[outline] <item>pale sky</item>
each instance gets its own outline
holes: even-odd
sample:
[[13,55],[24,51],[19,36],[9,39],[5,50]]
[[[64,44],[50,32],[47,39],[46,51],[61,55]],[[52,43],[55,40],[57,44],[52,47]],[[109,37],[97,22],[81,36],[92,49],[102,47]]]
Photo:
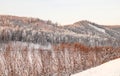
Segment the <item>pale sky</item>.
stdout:
[[0,0],[0,14],[3,15],[12,15],[21,16],[32,17],[36,17],[45,20],[52,20],[53,22],[57,22],[61,24],[69,24],[73,23],[77,21],[83,20],[87,20],[98,23],[99,24],[120,24],[120,0]]

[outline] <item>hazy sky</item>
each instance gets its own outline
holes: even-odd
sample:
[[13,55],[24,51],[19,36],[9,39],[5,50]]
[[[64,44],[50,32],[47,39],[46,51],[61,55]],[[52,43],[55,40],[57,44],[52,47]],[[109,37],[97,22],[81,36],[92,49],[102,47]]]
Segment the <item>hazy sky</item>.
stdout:
[[37,17],[44,20],[49,20],[47,19],[54,21],[52,22],[57,22],[61,24],[66,24],[73,23],[77,21],[84,20],[88,20],[99,23],[100,24],[120,24],[120,0],[0,0],[0,14],[9,15],[25,16],[32,17]]

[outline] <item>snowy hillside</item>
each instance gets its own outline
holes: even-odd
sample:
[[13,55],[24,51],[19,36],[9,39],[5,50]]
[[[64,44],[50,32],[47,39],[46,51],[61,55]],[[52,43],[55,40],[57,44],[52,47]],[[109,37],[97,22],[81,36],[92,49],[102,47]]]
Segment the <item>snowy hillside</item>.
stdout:
[[120,32],[118,31],[116,31],[107,27],[105,27],[102,25],[96,24],[89,21],[80,21],[67,26],[57,26],[57,24],[55,24],[48,20],[49,21],[45,21],[37,18],[33,18],[21,17],[14,16],[0,15],[0,42],[15,41],[31,42],[40,44],[44,45],[48,45],[49,43],[53,44],[64,43],[73,43],[78,42],[88,46],[110,46],[119,47],[120,43]]
[[[33,18],[21,17],[4,15],[0,15],[0,76],[52,76],[69,76],[76,73],[84,71],[93,67],[99,66],[99,65],[114,59],[119,58],[120,58],[120,32],[115,30],[115,28],[105,27],[106,26],[96,24],[89,21],[80,21],[67,26],[59,26],[56,24],[51,22],[50,20],[46,21],[37,18]],[[110,72],[109,70],[107,71],[112,73],[110,69]],[[102,71],[104,72],[104,68]],[[115,65],[118,63],[114,64]]]
[[103,64],[94,68],[89,69],[85,71],[81,72],[77,74],[71,75],[72,76],[120,76],[120,57],[119,59],[113,60]]

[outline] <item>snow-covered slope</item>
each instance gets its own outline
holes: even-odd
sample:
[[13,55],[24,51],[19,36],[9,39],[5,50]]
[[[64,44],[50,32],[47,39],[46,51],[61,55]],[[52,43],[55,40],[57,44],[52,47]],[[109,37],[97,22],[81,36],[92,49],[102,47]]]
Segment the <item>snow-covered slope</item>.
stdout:
[[81,72],[77,74],[71,75],[74,76],[120,76],[120,58],[118,59],[116,59],[103,64],[94,68],[89,69],[85,71]]
[[101,28],[99,28],[91,24],[89,24],[89,26],[94,28],[95,29],[101,32],[105,33],[105,30]]
[[119,47],[120,45],[120,32],[98,24],[96,24],[92,22],[84,20],[83,21],[79,21],[70,25],[62,26],[57,26],[57,24],[55,24],[48,20],[48,21],[43,20],[36,18],[19,17],[15,16],[0,15],[0,42],[14,41],[31,42],[32,42],[43,45],[53,44],[64,43],[74,43],[78,42],[88,46],[93,46],[91,47],[98,46],[110,46]]

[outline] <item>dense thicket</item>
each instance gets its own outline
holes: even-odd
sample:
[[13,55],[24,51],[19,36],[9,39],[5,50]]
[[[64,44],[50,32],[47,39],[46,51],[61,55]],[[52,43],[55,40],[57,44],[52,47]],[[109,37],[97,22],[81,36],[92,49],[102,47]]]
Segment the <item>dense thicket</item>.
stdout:
[[37,44],[29,43],[13,42],[11,42],[7,44],[1,44],[0,48],[0,75],[3,76],[41,76],[54,76],[52,75],[59,76],[68,76],[71,74],[82,71],[89,68],[94,67],[101,64],[113,59],[120,57],[120,48],[104,47],[88,47],[78,43],[70,44],[60,44],[52,46],[53,45],[46,46],[42,46]]

